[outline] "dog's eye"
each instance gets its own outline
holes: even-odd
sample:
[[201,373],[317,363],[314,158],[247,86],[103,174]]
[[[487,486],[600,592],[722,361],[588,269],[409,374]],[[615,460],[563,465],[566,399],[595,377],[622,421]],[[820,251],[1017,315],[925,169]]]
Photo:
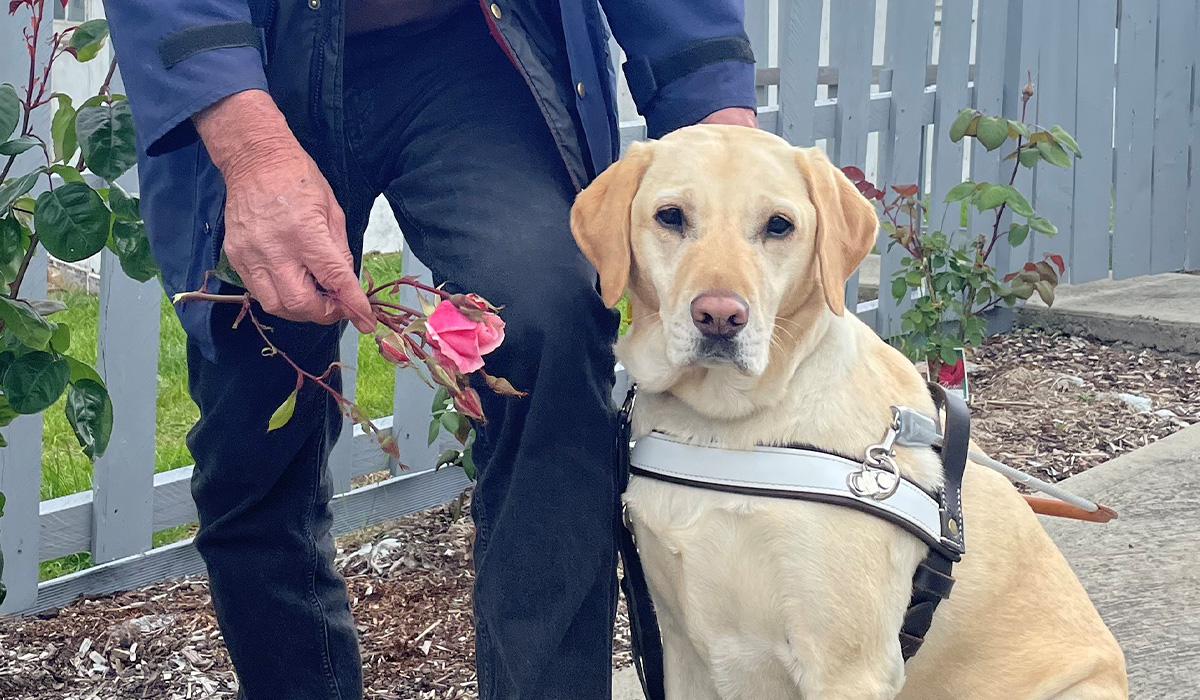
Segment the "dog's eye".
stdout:
[[683,229],[684,225],[684,216],[682,210],[677,207],[666,207],[657,211],[655,215],[656,221],[663,226],[678,231]]
[[768,222],[765,234],[767,238],[783,238],[789,235],[794,228],[792,222],[781,216],[776,215],[771,217]]

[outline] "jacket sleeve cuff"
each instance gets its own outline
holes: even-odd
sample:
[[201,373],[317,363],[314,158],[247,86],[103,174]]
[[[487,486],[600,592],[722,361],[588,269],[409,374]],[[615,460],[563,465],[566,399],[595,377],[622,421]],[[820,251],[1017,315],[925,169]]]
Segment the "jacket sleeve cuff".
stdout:
[[731,61],[705,66],[662,87],[645,115],[647,124],[647,135],[651,138],[658,138],[673,130],[696,123],[718,110],[733,107],[755,109],[757,104],[755,88],[755,65],[747,63]]
[[137,68],[128,71],[122,66],[128,84],[135,84],[137,88],[130,102],[138,136],[145,135],[142,144],[148,156],[160,155],[194,142],[199,137],[191,121],[192,116],[229,95],[251,89],[268,90],[260,52],[257,48],[243,46],[213,49],[194,54],[165,69],[158,67],[146,76],[146,80],[136,81]]

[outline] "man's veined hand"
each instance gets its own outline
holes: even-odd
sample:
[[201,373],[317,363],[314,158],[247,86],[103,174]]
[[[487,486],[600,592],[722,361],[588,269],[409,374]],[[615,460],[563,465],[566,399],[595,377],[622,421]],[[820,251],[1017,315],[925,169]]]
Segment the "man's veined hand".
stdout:
[[344,214],[322,173],[297,141],[269,94],[258,89],[232,94],[196,115],[193,121],[209,153],[225,179],[226,190],[224,251],[255,300],[269,313],[291,320],[329,324],[348,317],[362,333],[371,333],[377,324],[368,300],[354,272],[352,256],[348,246]]

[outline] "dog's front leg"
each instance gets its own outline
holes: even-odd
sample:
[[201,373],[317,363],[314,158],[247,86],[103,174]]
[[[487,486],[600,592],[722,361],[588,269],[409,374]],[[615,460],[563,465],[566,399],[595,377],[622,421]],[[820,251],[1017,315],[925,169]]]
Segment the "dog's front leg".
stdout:
[[875,649],[860,648],[854,656],[829,655],[815,663],[806,666],[796,679],[805,700],[895,700],[904,685],[904,666],[898,643],[894,644],[883,643]]
[[707,663],[685,633],[666,617],[660,616],[660,630],[663,642],[665,687],[667,700],[724,700],[720,695],[714,683]]

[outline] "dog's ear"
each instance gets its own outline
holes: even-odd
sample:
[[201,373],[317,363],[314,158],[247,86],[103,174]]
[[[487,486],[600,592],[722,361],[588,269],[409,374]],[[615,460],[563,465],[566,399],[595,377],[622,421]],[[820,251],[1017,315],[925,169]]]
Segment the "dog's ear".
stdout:
[[874,246],[878,224],[874,206],[861,195],[841,170],[834,166],[819,148],[797,149],[798,166],[807,183],[810,197],[815,208],[817,217],[816,248],[823,290],[827,305],[837,315],[843,315],[845,308],[844,284]]
[[652,158],[653,146],[648,143],[633,143],[625,156],[609,167],[578,195],[571,211],[571,229],[578,246],[599,273],[602,300],[609,307],[615,306],[623,294],[628,281],[631,265],[631,206],[644,174]]

